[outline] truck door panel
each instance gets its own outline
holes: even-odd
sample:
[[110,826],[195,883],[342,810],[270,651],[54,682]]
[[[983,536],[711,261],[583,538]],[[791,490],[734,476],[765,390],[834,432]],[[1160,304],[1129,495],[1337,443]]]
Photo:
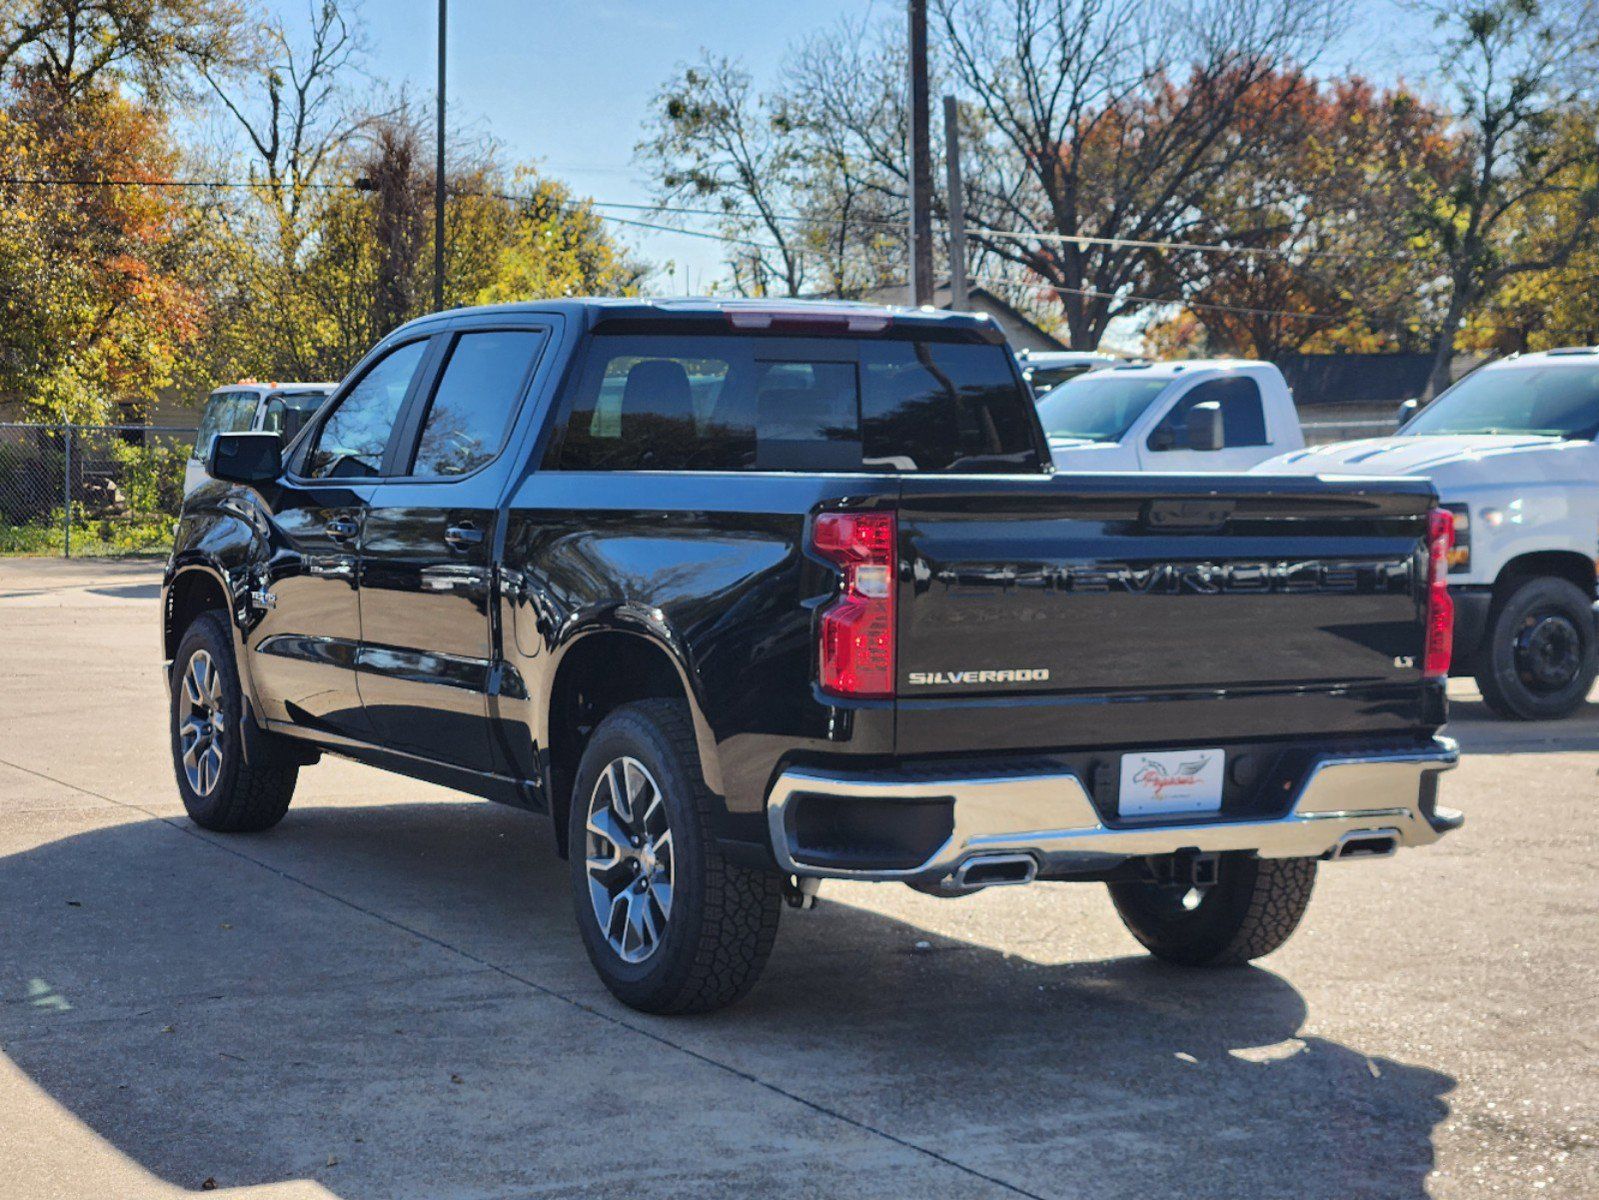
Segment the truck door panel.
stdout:
[[408,413],[406,443],[412,447],[397,477],[384,483],[374,501],[363,546],[362,638],[359,679],[361,698],[380,741],[397,749],[476,770],[495,771],[504,767],[489,735],[488,693],[498,653],[492,611],[498,507],[507,472],[516,466],[500,456],[547,333],[546,329],[471,329],[450,335],[432,395]]
[[308,724],[367,741],[372,735],[355,680],[361,634],[359,553],[364,524],[404,401],[420,372],[429,341],[420,338],[389,350],[364,370],[333,404],[328,417],[290,468],[267,513],[274,551],[262,584],[274,599],[252,634],[252,671],[268,718]]

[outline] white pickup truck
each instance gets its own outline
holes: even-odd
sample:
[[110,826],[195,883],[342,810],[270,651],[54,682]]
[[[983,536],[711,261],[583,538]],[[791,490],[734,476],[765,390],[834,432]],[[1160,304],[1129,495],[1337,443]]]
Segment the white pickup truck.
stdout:
[[1249,360],[1218,359],[1118,365],[1073,378],[1042,395],[1037,406],[1057,471],[1238,472],[1306,444],[1290,392],[1280,372],[1269,363]]
[[1500,715],[1526,720],[1565,717],[1582,705],[1596,677],[1595,588],[1599,527],[1599,348],[1575,348],[1516,356],[1478,369],[1412,416],[1394,436],[1321,446],[1276,458],[1255,469],[1275,474],[1428,476],[1455,517],[1456,539],[1448,579],[1456,613],[1452,674],[1474,675],[1488,705]]
[[189,494],[207,480],[204,464],[217,433],[264,431],[277,433],[285,445],[293,439],[336,387],[334,383],[266,383],[245,381],[217,388],[208,398],[198,426],[195,445],[186,466],[185,495]]

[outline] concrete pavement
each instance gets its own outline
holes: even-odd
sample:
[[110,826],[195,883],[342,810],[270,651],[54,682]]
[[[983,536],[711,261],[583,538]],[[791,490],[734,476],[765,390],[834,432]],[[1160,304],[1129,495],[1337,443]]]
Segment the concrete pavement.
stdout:
[[1193,975],[1143,957],[1097,886],[1004,889],[952,903],[893,888],[827,885],[816,913],[786,913],[777,951],[759,988],[741,1007],[705,1019],[653,1020],[617,1006],[594,980],[573,929],[563,874],[536,819],[333,759],[305,772],[290,816],[268,835],[221,838],[187,824],[170,777],[156,627],[156,567],[0,559],[0,1197],[169,1197],[207,1189],[247,1197],[804,1196],[1589,1197],[1599,1194],[1599,891],[1595,881],[1599,709],[1553,726],[1500,725],[1462,688],[1455,729],[1469,756],[1445,782],[1446,802],[1469,811],[1467,827],[1435,848],[1326,868],[1300,934],[1259,969]]

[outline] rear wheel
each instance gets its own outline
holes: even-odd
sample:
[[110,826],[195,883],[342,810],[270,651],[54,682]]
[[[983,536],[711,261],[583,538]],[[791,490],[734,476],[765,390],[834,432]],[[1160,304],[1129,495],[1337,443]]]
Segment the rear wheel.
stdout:
[[1311,858],[1262,859],[1246,853],[1230,853],[1219,856],[1214,883],[1200,888],[1190,883],[1118,882],[1107,885],[1117,912],[1131,933],[1155,956],[1176,964],[1201,967],[1238,966],[1274,951],[1286,942],[1301,921],[1313,890],[1317,863]]
[[704,785],[690,716],[681,702],[646,700],[622,706],[603,720],[592,735],[578,768],[570,810],[569,839],[570,875],[577,921],[588,955],[606,987],[625,1004],[644,1012],[671,1014],[711,1011],[734,1002],[752,987],[771,952],[781,908],[781,875],[725,861],[711,833],[711,795]]
[[208,611],[195,619],[183,634],[172,668],[170,721],[172,752],[178,789],[189,817],[204,828],[222,832],[257,832],[274,826],[287,811],[297,779],[298,765],[271,755],[265,738],[250,762],[245,759],[243,739],[244,702],[233,651],[232,635],[224,615]]
[[1569,580],[1539,576],[1520,583],[1496,608],[1481,655],[1481,666],[1475,677],[1486,703],[1496,714],[1510,719],[1545,720],[1568,717],[1583,704],[1599,670],[1599,657],[1596,653],[1592,601]]

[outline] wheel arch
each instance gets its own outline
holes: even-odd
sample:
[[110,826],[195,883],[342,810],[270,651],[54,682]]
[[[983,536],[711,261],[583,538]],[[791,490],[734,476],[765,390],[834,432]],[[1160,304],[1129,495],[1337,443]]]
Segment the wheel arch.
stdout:
[[176,567],[169,575],[164,586],[164,599],[162,608],[164,661],[169,662],[175,657],[183,632],[201,612],[214,609],[223,611],[228,617],[230,627],[234,625],[232,591],[224,574],[213,565],[205,562],[191,562]]
[[1563,578],[1574,584],[1591,599],[1594,594],[1596,575],[1596,561],[1575,551],[1561,550],[1526,552],[1511,559],[1501,568],[1494,585],[1496,600],[1505,597],[1521,583],[1530,578],[1547,577]]
[[547,796],[559,851],[566,854],[567,818],[576,768],[593,730],[609,711],[636,700],[658,698],[684,701],[691,715],[703,776],[708,789],[719,796],[724,791],[716,742],[693,682],[695,676],[678,642],[652,628],[640,628],[636,623],[598,622],[572,635],[560,648],[553,669],[541,736]]

